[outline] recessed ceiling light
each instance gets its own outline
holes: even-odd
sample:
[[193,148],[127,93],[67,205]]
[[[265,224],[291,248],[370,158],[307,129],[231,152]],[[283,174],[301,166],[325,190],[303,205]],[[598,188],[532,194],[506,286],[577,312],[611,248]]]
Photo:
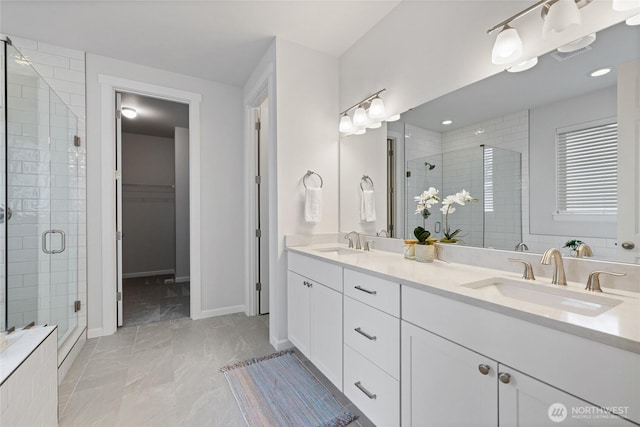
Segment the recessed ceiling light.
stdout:
[[521,62],[513,66],[506,69],[506,71],[510,72],[512,73],[525,71],[534,67],[538,63],[538,59],[539,58],[535,57],[525,61]]
[[612,68],[610,67],[605,67],[593,71],[589,73],[589,76],[594,77],[598,77],[603,76],[611,72]]
[[454,122],[452,120],[448,119],[443,121],[442,120],[442,125],[450,125]]
[[121,111],[123,116],[130,119],[137,117],[137,112],[134,108],[128,107],[122,107]]

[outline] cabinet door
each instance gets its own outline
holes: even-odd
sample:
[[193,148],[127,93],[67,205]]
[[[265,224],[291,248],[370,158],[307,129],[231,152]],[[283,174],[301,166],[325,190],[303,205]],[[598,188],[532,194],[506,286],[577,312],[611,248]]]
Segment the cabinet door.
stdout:
[[310,296],[311,290],[310,286],[311,281],[289,270],[288,277],[287,312],[288,312],[288,338],[307,358],[311,358],[310,349],[310,317],[309,313],[310,303]]
[[[565,426],[632,426],[632,423],[602,410],[582,400],[505,365],[499,364],[499,421],[500,425],[508,426],[531,427],[560,425]],[[623,415],[626,408],[620,407],[612,409]]]
[[483,356],[406,322],[402,321],[401,332],[401,347],[402,427],[421,427],[426,425],[441,426],[498,426],[497,362]]
[[311,355],[310,359],[314,364],[336,387],[342,391],[342,342],[343,338],[342,331],[342,294],[315,282],[311,282]]

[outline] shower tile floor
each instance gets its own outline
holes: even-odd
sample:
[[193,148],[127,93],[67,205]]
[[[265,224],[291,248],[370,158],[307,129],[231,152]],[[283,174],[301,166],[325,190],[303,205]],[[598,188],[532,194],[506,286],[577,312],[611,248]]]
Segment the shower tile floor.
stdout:
[[[183,318],[120,328],[115,335],[87,340],[59,388],[59,419],[61,427],[98,425],[103,426],[204,426],[237,427],[246,426],[223,373],[217,372],[220,367],[250,358],[269,354],[275,351],[268,341],[268,316],[247,317],[242,313],[198,320]],[[346,409],[360,415],[359,419],[350,425],[357,427],[375,426],[300,353],[296,352],[297,356]]]
[[165,279],[174,279],[171,275],[123,279],[123,326],[131,326],[161,321],[190,317],[190,283],[178,283],[164,284]]

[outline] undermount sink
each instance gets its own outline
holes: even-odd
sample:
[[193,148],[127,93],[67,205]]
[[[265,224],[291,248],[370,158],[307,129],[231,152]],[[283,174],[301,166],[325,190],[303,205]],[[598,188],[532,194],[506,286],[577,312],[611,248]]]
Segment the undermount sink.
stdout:
[[328,253],[336,255],[349,255],[354,254],[361,253],[364,251],[360,250],[357,250],[352,248],[340,247],[328,247],[326,248],[321,248],[315,249],[315,251],[324,253]]
[[595,317],[622,303],[620,300],[589,293],[581,293],[558,287],[552,287],[506,278],[496,277],[461,285],[464,287],[488,292],[487,296],[492,295],[504,296],[522,301],[587,316]]

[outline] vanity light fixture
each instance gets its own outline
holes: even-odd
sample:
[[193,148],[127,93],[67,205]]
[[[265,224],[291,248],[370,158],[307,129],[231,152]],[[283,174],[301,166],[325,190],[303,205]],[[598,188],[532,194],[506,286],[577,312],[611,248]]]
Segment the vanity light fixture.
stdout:
[[492,52],[492,62],[497,65],[512,63],[519,59],[522,55],[523,49],[523,44],[516,29],[513,28],[508,25],[505,25],[497,37]]
[[443,125],[447,126],[452,124],[453,122],[452,120],[448,119],[441,121],[442,125]]
[[589,73],[589,76],[592,77],[598,77],[603,76],[607,74],[612,71],[612,68],[610,67],[605,67],[593,71]]
[[122,115],[127,118],[132,119],[136,117],[137,117],[137,112],[134,108],[130,107],[122,107],[121,110]]
[[491,28],[487,30],[487,35],[500,30],[493,47],[492,52],[492,63],[500,65],[520,63],[523,51],[523,43],[516,29],[511,27],[511,24],[518,19],[541,7],[542,9],[541,16],[544,21],[543,28],[543,37],[555,33],[563,31],[570,26],[581,22],[581,18],[579,10],[594,0],[541,0],[503,21]]
[[631,26],[635,26],[640,25],[640,14],[639,14],[629,18],[625,21],[627,25]]
[[530,69],[537,65],[538,61],[538,57],[535,57],[528,60],[519,63],[506,69],[507,72],[509,72],[513,73],[525,71]]
[[596,39],[596,33],[592,33],[557,48],[557,51],[563,53],[567,53],[576,51],[586,47],[592,44]]
[[564,31],[572,25],[576,25],[581,23],[581,17],[580,12],[576,3],[574,0],[557,0],[556,2],[548,3],[549,7],[546,17],[544,19],[543,30],[542,34],[545,39],[554,33],[559,33]]
[[[380,128],[383,121],[392,121],[400,119],[400,115],[390,117],[385,119],[386,109],[383,101],[379,95],[387,89],[383,89],[378,91],[340,113],[340,118],[339,131],[344,134],[353,134],[360,135],[366,133],[366,128],[375,129]],[[353,118],[348,114],[353,110]]]

